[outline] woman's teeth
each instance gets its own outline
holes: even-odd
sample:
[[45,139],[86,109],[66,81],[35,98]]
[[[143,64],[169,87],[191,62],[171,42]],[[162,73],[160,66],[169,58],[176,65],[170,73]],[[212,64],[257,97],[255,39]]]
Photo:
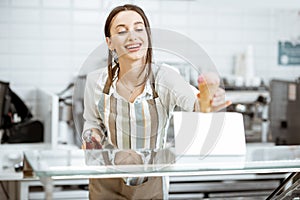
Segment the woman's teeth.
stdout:
[[138,44],[133,44],[135,45],[129,45],[125,47],[128,49],[133,49],[138,48],[142,45]]

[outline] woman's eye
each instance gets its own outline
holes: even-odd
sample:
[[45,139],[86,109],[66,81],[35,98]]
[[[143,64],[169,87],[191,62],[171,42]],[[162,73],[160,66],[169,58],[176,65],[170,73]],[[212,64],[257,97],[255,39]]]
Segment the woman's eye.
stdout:
[[126,34],[128,32],[126,31],[119,31],[118,34],[121,35]]
[[138,32],[141,32],[145,30],[143,28],[139,28],[135,30]]

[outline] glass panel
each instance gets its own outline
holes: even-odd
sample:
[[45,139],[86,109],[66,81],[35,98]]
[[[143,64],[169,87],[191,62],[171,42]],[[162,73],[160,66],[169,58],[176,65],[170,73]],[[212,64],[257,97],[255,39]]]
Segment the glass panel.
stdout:
[[244,156],[208,156],[204,157],[196,156],[175,156],[173,149],[166,149],[158,151],[152,150],[123,151],[119,150],[58,150],[26,151],[25,156],[32,167],[37,176],[57,176],[80,175],[85,175],[101,177],[140,176],[157,176],[205,174],[213,173],[218,174],[247,173],[263,173],[300,171],[300,146],[275,146],[273,147],[247,149],[247,154]]

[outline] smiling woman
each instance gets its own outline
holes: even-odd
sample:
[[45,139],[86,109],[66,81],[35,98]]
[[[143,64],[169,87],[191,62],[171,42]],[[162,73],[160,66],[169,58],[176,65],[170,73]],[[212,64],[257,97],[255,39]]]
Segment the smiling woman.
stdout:
[[[139,157],[134,152],[139,149],[162,149],[166,147],[166,139],[168,126],[172,111],[177,106],[186,111],[199,111],[199,102],[190,84],[185,81],[178,73],[168,67],[155,65],[152,61],[152,48],[150,26],[147,18],[142,9],[134,5],[119,6],[112,10],[106,21],[104,30],[109,51],[107,68],[94,71],[88,74],[84,97],[84,125],[83,138],[91,138],[91,142],[97,142],[101,145],[89,145],[93,147],[106,148],[116,148],[124,152],[120,154],[125,157],[118,159],[130,164],[130,159]],[[144,177],[135,182],[128,178],[98,179],[91,179],[89,185],[91,199],[167,199],[168,185],[166,178],[156,177]],[[212,97],[211,105],[215,105],[221,108],[228,104],[224,101],[224,90],[219,88]],[[130,149],[130,155],[123,153]]]

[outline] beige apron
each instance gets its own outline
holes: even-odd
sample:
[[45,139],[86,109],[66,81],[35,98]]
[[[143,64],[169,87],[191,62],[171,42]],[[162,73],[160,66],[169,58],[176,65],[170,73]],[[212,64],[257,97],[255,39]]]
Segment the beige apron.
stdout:
[[[154,77],[151,75],[151,86],[153,94],[153,99],[145,100],[138,103],[131,103],[119,98],[115,98],[113,94],[109,95],[110,86],[107,81],[98,103],[98,110],[101,118],[107,129],[108,134],[107,135],[109,140],[120,149],[162,149],[166,139],[166,130],[168,118],[168,115],[157,94],[154,87]],[[162,177],[149,177],[147,181],[139,185],[133,186],[126,185],[122,178],[94,179],[90,179],[89,186],[89,196],[91,200],[108,199],[163,199],[163,191],[164,185]]]

